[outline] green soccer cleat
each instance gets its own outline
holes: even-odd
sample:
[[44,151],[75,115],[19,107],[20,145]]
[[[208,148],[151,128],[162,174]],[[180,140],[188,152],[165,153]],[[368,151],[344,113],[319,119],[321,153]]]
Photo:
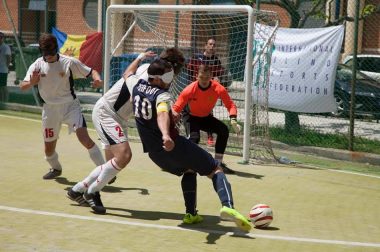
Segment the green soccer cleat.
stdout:
[[194,215],[190,214],[191,213],[186,213],[183,219],[183,223],[186,224],[194,224],[199,223],[203,221],[203,217],[202,217],[199,215],[198,214]]
[[248,219],[241,214],[236,210],[235,209],[224,206],[223,206],[220,211],[220,215],[222,219],[227,220],[225,219],[230,219],[234,221],[237,226],[237,227],[246,232],[248,232],[251,230],[251,226]]

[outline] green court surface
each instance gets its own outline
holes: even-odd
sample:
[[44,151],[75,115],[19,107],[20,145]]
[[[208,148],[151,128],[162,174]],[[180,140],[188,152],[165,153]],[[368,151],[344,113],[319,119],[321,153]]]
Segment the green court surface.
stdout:
[[[130,143],[134,154],[131,163],[118,175],[115,183],[104,188],[102,199],[107,209],[107,215],[94,215],[89,208],[77,206],[65,196],[67,189],[86,176],[94,167],[86,151],[73,135],[68,135],[66,126],[62,128],[57,149],[63,168],[63,175],[55,180],[44,181],[41,176],[48,171],[48,165],[44,159],[40,120],[6,115],[0,112],[0,187],[0,251],[240,251],[327,251],[331,252],[344,251],[380,251],[380,177],[376,175],[339,172],[330,169],[276,165],[239,165],[240,157],[226,156],[225,161],[229,166],[238,171],[236,175],[227,175],[232,185],[235,207],[246,215],[252,206],[259,203],[265,203],[271,206],[274,212],[274,221],[269,229],[253,229],[247,234],[239,232],[231,222],[220,221],[219,216],[220,203],[210,180],[205,177],[198,177],[198,208],[204,219],[203,224],[182,225],[184,206],[180,186],[180,178],[163,172],[151,162],[143,152],[140,143]],[[95,132],[91,130],[90,135],[97,139]]]

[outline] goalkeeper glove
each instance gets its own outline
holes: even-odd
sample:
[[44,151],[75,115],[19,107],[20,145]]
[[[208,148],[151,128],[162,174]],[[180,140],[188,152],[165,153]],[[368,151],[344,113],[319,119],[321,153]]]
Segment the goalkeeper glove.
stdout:
[[230,119],[230,123],[235,133],[239,134],[241,130],[241,126],[237,123],[237,119],[234,117]]

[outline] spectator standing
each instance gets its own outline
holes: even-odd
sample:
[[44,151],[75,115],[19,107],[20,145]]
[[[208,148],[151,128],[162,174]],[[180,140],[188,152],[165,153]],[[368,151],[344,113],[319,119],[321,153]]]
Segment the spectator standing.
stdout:
[[0,32],[0,101],[6,102],[8,98],[7,81],[9,69],[8,67],[9,67],[11,60],[11,50],[9,46],[4,42],[5,38],[5,37],[4,33]]

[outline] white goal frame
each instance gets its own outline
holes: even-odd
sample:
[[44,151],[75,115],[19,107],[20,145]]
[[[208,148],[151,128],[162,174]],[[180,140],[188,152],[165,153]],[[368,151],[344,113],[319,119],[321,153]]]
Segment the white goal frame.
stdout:
[[[252,95],[253,65],[253,58],[252,51],[253,53],[254,13],[253,8],[247,5],[188,5],[184,6],[174,5],[111,5],[107,8],[106,15],[105,35],[104,64],[104,93],[109,89],[110,71],[110,63],[113,52],[111,52],[111,36],[107,35],[112,31],[110,30],[111,24],[111,15],[117,13],[130,13],[132,14],[136,11],[158,10],[163,11],[205,11],[219,13],[235,11],[239,11],[246,12],[248,17],[247,44],[244,79],[244,83],[248,83],[245,87],[245,94],[244,92],[245,102],[244,107],[245,109],[244,114],[243,151],[243,162],[248,164],[250,156],[250,140],[251,142],[250,133],[251,121]],[[136,20],[124,36],[126,37],[135,24]]]

